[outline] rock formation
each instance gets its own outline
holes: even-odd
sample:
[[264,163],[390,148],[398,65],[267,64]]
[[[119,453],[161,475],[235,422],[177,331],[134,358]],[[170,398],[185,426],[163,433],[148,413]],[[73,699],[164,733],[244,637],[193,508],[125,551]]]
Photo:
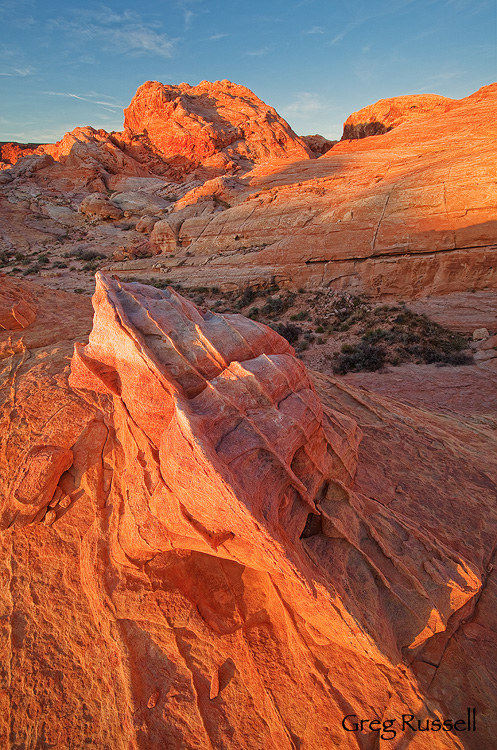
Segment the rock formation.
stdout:
[[[110,134],[90,128],[77,128],[56,144],[42,146],[0,172],[0,214],[2,251],[8,253],[2,265],[11,270],[17,250],[46,248],[60,264],[67,253],[78,252],[82,241],[110,261],[102,270],[161,276],[193,286],[225,284],[226,288],[267,286],[276,280],[282,286],[316,288],[324,285],[381,298],[412,297],[495,288],[497,236],[494,209],[497,197],[494,175],[497,84],[490,85],[462,100],[433,97],[395,99],[369,108],[372,123],[382,118],[385,134],[339,142],[318,159],[278,115],[244,87],[225,82],[167,86],[151,81],[141,87],[127,110],[124,132]],[[361,125],[354,115],[352,127]]]
[[[497,728],[495,663],[487,655],[495,636],[495,525],[496,439],[491,429],[456,416],[433,414],[359,390],[325,376],[310,377],[288,343],[271,329],[241,316],[204,312],[171,289],[162,290],[98,275],[92,317],[86,300],[3,277],[0,298],[3,396],[0,433],[1,603],[1,737],[4,745],[113,748],[198,747],[283,750],[374,747],[379,734],[344,732],[344,715],[383,719],[413,713],[421,719],[465,718],[467,705],[477,707],[478,732],[432,732],[429,747],[491,749]],[[425,734],[408,730],[409,747],[426,750]],[[407,734],[397,732],[388,747],[404,748]]]
[[381,100],[350,115],[344,124],[342,140],[358,139],[383,134],[405,123],[444,113],[457,108],[483,99],[496,90],[497,84],[493,84],[482,88],[468,97],[458,100],[431,94],[420,94],[394,97]]
[[[495,258],[497,237],[493,209],[497,197],[493,177],[495,121],[497,86],[491,86],[460,102],[451,110],[408,122],[381,136],[341,142],[318,160],[257,167],[242,179],[246,191],[233,191],[230,206],[223,212],[192,216],[175,209],[173,216],[178,230],[176,247],[178,258],[158,264],[170,278],[181,280],[187,275],[193,283],[208,282],[220,276],[240,285],[276,278],[278,283],[295,287],[328,285],[374,296],[407,297],[496,287]],[[150,241],[162,247],[160,237],[153,231]],[[185,258],[180,248],[187,248],[191,257]],[[164,252],[171,253],[171,245],[166,241]],[[174,270],[181,259],[181,270]]]
[[267,106],[248,89],[227,80],[213,83],[204,81],[194,87],[184,84],[169,86],[150,81],[139,88],[129,106],[124,112],[125,116],[123,137],[130,140],[143,138],[162,159],[181,164],[186,174],[201,166],[226,172],[273,159],[296,159],[309,158],[310,152],[304,143],[279,116],[273,108]]
[[363,138],[375,135],[383,134],[389,131],[405,122],[410,122],[424,116],[449,111],[452,107],[457,105],[458,101],[441,96],[426,94],[395,97],[380,100],[374,104],[368,106],[350,115],[344,123],[342,140]]

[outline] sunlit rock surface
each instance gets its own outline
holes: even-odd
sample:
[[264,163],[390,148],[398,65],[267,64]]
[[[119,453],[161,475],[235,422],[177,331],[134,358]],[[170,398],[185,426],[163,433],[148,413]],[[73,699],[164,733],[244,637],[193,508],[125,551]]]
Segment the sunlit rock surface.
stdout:
[[[1,310],[27,305],[22,327],[16,317],[2,316],[1,507],[1,700],[0,736],[5,747],[168,748],[371,748],[378,735],[345,733],[340,722],[347,713],[365,717],[466,717],[466,706],[477,707],[478,733],[430,733],[430,748],[492,748],[497,727],[495,663],[488,655],[495,640],[495,486],[497,457],[495,432],[478,422],[402,404],[321,375],[311,378],[286,341],[269,328],[239,316],[205,313],[170,289],[164,291],[99,275],[91,313],[86,300],[2,277]],[[411,734],[409,747],[426,750],[426,734]],[[405,736],[398,734],[389,747],[405,747]]]
[[[0,246],[3,252],[37,252],[43,246],[52,257],[77,252],[82,243],[105,256],[103,270],[166,278],[192,286],[224,285],[228,288],[277,284],[291,288],[328,286],[374,297],[412,299],[422,296],[495,289],[497,244],[495,163],[497,84],[489,85],[462,100],[448,100],[432,95],[384,100],[351,116],[352,128],[381,122],[382,134],[340,141],[318,159],[282,118],[247,89],[227,81],[170,87],[154,81],[142,85],[126,110],[124,131],[114,134],[84,126],[66,134],[59,143],[30,148],[1,146],[5,159],[0,177]],[[43,272],[46,285],[70,288],[71,271]],[[310,146],[318,150],[327,146],[314,136]]]

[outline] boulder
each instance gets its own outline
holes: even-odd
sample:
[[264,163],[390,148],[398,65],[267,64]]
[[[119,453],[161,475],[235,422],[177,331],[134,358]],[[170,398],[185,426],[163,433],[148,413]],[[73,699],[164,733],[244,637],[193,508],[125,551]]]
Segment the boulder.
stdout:
[[127,192],[112,194],[112,202],[116,205],[123,211],[127,211],[133,214],[141,215],[148,214],[166,209],[170,204],[170,202],[156,195],[144,192],[132,191]]
[[487,328],[481,328],[474,330],[472,335],[473,341],[479,341],[490,338],[489,337],[489,332]]
[[123,212],[121,208],[113,202],[106,196],[96,193],[94,193],[87,196],[80,204],[79,211],[89,217],[104,220],[116,220],[123,217]]

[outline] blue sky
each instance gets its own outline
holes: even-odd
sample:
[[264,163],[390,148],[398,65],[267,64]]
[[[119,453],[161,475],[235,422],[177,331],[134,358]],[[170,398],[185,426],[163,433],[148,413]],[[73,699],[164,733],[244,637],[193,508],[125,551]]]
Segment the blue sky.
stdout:
[[227,79],[246,86],[285,117],[299,135],[317,133],[339,139],[343,121],[350,113],[382,98],[413,93],[436,93],[455,98],[465,97],[482,86],[497,80],[497,0],[277,0],[253,0],[249,3],[235,0],[143,0],[139,3],[61,2],[57,0],[0,0],[0,140],[52,142],[80,124],[111,130],[123,129],[122,109],[127,106],[139,85],[149,79],[171,84]]

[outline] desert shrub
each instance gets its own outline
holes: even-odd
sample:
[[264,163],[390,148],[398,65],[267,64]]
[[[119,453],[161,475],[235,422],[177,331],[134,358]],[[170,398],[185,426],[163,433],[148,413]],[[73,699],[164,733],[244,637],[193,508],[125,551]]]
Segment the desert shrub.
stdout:
[[52,268],[67,268],[68,266],[68,264],[62,261],[56,261],[52,264]]
[[306,320],[310,317],[308,311],[301,311],[291,316],[290,315],[290,320],[295,321],[299,321]]
[[235,304],[236,309],[241,309],[249,305],[257,296],[256,292],[250,287],[247,287],[242,294]]
[[343,375],[349,372],[368,371],[376,371],[382,369],[386,362],[386,352],[384,348],[378,345],[361,341],[356,345],[351,347],[351,351],[342,352],[334,356],[333,363],[333,371],[337,374]]
[[474,359],[472,354],[468,352],[453,352],[455,353],[445,355],[443,361],[436,362],[437,366],[449,365],[456,366],[462,366],[467,365],[474,364]]
[[3,267],[7,265],[11,262],[10,257],[10,253],[7,251],[2,251],[4,252],[0,252],[0,267]]
[[23,274],[24,276],[29,275],[35,274],[39,272],[41,270],[42,266],[41,266],[37,263],[36,263],[24,269]]
[[103,254],[90,250],[74,249],[65,253],[64,256],[66,258],[74,258],[79,260],[86,261],[104,260],[107,257]]
[[275,331],[280,335],[286,339],[291,345],[297,342],[303,330],[298,326],[289,324],[280,323],[272,326]]

